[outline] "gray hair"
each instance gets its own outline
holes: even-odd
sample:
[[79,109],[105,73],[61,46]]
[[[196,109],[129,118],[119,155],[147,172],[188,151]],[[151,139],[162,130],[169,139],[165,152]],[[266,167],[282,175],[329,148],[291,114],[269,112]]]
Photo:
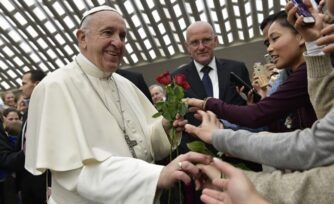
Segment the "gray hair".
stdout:
[[154,84],[150,86],[149,89],[150,90],[156,87],[158,87],[159,91],[162,91],[160,92],[164,93],[164,91],[163,87],[157,84]]

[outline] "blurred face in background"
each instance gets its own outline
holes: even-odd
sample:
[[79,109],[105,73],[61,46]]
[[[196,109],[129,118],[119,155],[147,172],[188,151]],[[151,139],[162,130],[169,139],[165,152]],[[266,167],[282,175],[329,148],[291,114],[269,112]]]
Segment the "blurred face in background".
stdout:
[[26,111],[27,109],[27,104],[25,100],[25,97],[22,95],[21,94],[17,101],[17,110],[22,113]]
[[8,116],[4,116],[4,125],[5,127],[8,126],[14,125],[12,124],[20,120],[19,117],[18,113],[14,111],[10,112],[6,115]]
[[165,96],[161,87],[157,86],[153,86],[155,87],[150,88],[150,91],[153,103],[156,104],[157,102],[164,101],[165,97]]
[[13,92],[6,92],[4,96],[4,104],[5,104],[12,107],[16,107],[16,105],[15,96]]
[[201,21],[191,24],[188,28],[186,34],[186,44],[185,44],[189,54],[194,60],[203,65],[206,65],[210,63],[214,56],[214,50],[216,46],[217,48],[218,43],[217,36],[215,35],[211,25],[206,22],[202,22]]

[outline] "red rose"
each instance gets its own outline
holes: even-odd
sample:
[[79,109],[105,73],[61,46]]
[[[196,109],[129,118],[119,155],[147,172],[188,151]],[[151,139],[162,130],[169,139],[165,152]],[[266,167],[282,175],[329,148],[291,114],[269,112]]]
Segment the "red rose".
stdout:
[[174,78],[176,84],[183,87],[183,89],[188,89],[190,86],[188,82],[187,83],[186,78],[184,74],[176,74]]
[[176,74],[174,77],[174,79],[176,84],[182,86],[182,85],[186,80],[186,78],[184,74]]
[[187,89],[191,87],[190,86],[189,83],[185,81],[182,85],[183,89]]
[[171,82],[171,77],[169,72],[166,72],[162,74],[157,77],[156,80],[157,82],[166,86],[170,84],[172,81]]

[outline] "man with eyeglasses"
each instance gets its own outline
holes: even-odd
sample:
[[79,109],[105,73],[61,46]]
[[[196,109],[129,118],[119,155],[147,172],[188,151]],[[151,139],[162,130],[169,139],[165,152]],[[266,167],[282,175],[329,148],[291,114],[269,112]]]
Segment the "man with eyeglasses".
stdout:
[[[250,84],[249,73],[244,63],[226,59],[219,59],[215,57],[214,49],[218,46],[218,39],[212,27],[208,22],[198,21],[193,23],[187,28],[186,35],[186,43],[185,45],[192,59],[189,63],[179,68],[174,74],[180,73],[185,74],[190,85],[190,88],[186,90],[185,97],[203,99],[207,97],[212,97],[221,99],[231,104],[243,105],[245,102],[236,91],[234,86],[230,83],[230,72],[233,72],[238,75],[241,79]],[[185,145],[197,139],[183,132],[182,140],[178,150],[181,154],[189,151]],[[199,198],[197,195],[194,202],[193,201],[195,192],[194,189],[189,189],[185,188],[185,203],[199,203]],[[186,115],[187,123],[198,125],[201,123],[196,119],[191,112]],[[261,170],[260,165],[250,162],[243,161],[251,170]],[[235,162],[240,163],[240,160],[228,158],[232,163]],[[207,146],[212,152],[216,152],[212,146]]]

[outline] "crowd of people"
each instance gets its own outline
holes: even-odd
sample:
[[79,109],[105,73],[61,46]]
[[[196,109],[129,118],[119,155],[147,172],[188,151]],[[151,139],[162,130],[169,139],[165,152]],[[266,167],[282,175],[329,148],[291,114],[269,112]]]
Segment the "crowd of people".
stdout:
[[10,91],[5,92],[3,95],[4,106],[1,112],[3,116],[3,122],[0,129],[0,171],[2,176],[0,184],[0,202],[1,204],[28,203],[46,203],[47,198],[46,194],[47,184],[46,185],[47,175],[39,176],[35,176],[24,169],[25,155],[25,135],[27,124],[27,117],[30,98],[34,89],[37,85],[44,77],[46,74],[40,70],[30,70],[32,71],[25,72],[22,77],[22,84],[19,90],[21,94],[17,98],[14,93]]
[[[184,74],[191,88],[185,90],[185,102],[189,107],[189,113],[171,122],[162,117],[151,117],[157,112],[154,106],[168,97],[163,87],[157,84],[147,86],[142,75],[134,72],[118,69],[124,54],[127,31],[125,20],[117,10],[108,6],[98,6],[84,13],[76,34],[80,53],[68,64],[47,75],[38,69],[24,73],[19,95],[10,91],[2,94],[0,136],[0,204],[129,203],[222,203],[226,204],[279,203],[334,203],[334,194],[330,189],[333,182],[334,144],[331,140],[334,133],[334,74],[331,55],[334,50],[334,25],[327,16],[334,14],[334,4],[332,0],[321,1],[318,9],[314,8],[309,0],[304,0],[305,4],[315,19],[315,24],[305,26],[302,16],[296,16],[297,9],[291,2],[287,3],[285,10],[271,15],[262,21],[263,41],[272,60],[262,67],[268,69],[268,83],[260,87],[259,76],[250,76],[244,63],[217,57],[214,51],[218,44],[218,39],[211,24],[203,21],[195,21],[186,29],[185,46],[191,58],[189,62],[176,70],[172,75]],[[230,80],[231,71],[252,87],[245,99],[241,93],[243,88],[237,88]],[[187,144],[201,140],[209,151],[220,157],[189,151]],[[170,136],[172,128],[183,136],[177,149],[172,149]],[[261,101],[254,101],[254,92],[261,95]],[[273,167],[270,172],[262,170],[263,165]],[[321,13],[320,5],[328,9],[326,14]],[[273,74],[276,69],[278,77],[270,79]],[[237,168],[241,163],[246,170]]]

